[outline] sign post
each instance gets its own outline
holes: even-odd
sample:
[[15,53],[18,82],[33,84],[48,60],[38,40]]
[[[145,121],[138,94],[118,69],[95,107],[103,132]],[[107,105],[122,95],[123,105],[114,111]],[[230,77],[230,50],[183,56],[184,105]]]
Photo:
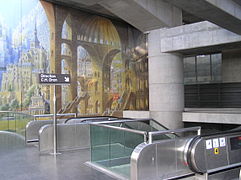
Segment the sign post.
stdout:
[[56,90],[56,85],[70,84],[70,75],[68,74],[52,74],[40,73],[39,76],[39,84],[48,85],[53,85],[54,92],[53,97],[53,103],[54,107],[53,112],[53,132],[54,130],[53,137],[53,155],[57,155],[57,120],[56,116],[57,112],[57,103]]
[[53,110],[53,155],[56,155],[57,153],[57,123],[56,112],[57,114],[56,110],[57,112],[56,108],[57,110],[57,105],[56,100],[57,102],[56,93],[56,85],[54,85],[53,88],[54,89],[53,102],[54,109]]

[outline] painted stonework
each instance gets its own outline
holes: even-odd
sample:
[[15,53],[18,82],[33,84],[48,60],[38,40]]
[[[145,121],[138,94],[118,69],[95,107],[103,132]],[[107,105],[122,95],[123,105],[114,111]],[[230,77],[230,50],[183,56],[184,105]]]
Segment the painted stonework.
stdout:
[[[1,90],[0,105],[2,110],[17,110],[26,111],[33,114],[44,113],[51,111],[53,90],[50,86],[40,86],[37,81],[37,74],[41,72],[52,73],[70,73],[72,81],[70,85],[59,86],[57,89],[57,108],[59,113],[72,112],[77,112],[79,115],[84,114],[114,114],[122,111],[126,109],[133,110],[148,110],[148,68],[146,44],[146,39],[143,34],[126,23],[87,13],[44,2],[39,2],[36,0],[32,0],[31,7],[20,4],[19,8],[22,8],[20,16],[14,25],[5,23],[4,19],[7,14],[0,11],[0,66]],[[28,0],[22,0],[23,3]]]

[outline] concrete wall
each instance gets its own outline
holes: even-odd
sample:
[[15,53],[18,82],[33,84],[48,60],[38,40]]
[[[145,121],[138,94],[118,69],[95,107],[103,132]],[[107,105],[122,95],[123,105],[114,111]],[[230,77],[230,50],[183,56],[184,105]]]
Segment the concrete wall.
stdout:
[[150,115],[149,111],[123,111],[123,117],[128,118],[149,118],[150,116]]
[[222,56],[222,81],[225,82],[241,82],[241,49],[236,49],[238,50],[223,51]]
[[224,29],[216,25],[206,21],[202,22],[186,25],[176,27],[167,29],[160,30],[160,36],[161,42],[160,46],[161,52],[178,52],[186,54],[193,54],[211,52],[215,52],[225,50],[229,48],[230,49],[236,48],[241,45],[241,36]]
[[219,26],[241,35],[241,6],[240,6],[235,2],[231,0],[168,0],[168,2],[173,4],[189,13],[201,18],[205,20],[207,20],[216,24]]
[[227,124],[241,124],[241,115],[239,110],[239,113],[230,111],[231,112],[219,111],[219,112],[211,110],[208,112],[184,112],[183,115],[183,122],[187,122],[202,123],[210,123]]
[[165,126],[171,129],[182,127],[182,112],[184,108],[184,95],[183,72],[183,60],[181,55],[177,53],[161,53],[161,30],[155,30],[150,32],[148,36],[149,56],[149,101],[150,117],[156,120]]
[[182,23],[182,11],[179,9],[163,0],[123,0],[106,0],[99,2],[100,5],[109,11],[130,24],[140,30],[144,32],[155,29],[165,27],[172,27],[183,24]]

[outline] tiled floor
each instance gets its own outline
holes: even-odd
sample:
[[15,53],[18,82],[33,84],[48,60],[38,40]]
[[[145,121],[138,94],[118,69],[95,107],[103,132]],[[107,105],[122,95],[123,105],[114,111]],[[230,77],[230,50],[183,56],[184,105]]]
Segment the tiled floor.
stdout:
[[0,180],[114,180],[114,179],[85,165],[84,163],[90,160],[90,152],[87,150],[83,150],[68,152],[63,152],[55,158],[53,155],[40,155],[36,146],[31,145],[26,146],[23,139],[15,135],[7,133],[0,132]]

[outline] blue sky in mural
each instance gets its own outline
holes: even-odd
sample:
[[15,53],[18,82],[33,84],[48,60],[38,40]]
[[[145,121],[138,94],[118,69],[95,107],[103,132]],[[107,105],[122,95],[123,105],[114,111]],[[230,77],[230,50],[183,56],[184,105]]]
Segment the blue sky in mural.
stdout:
[[21,19],[21,15],[24,16],[29,13],[32,9],[37,4],[38,0],[1,0],[0,3],[0,15],[3,19],[6,24],[11,28],[13,28],[17,26]]
[[[40,42],[42,46],[47,50],[49,49],[49,32],[46,14],[45,13],[39,1],[40,0],[9,0],[5,1],[1,0],[0,3],[0,24],[3,28],[2,33],[6,32],[5,33],[8,37],[9,41],[7,43],[16,48],[18,48],[25,43],[31,39],[33,39],[34,34],[35,24],[37,27],[37,35]],[[0,64],[2,64],[1,59],[0,60]],[[1,27],[0,32],[1,34]]]
[[41,48],[45,49],[47,54],[49,50],[49,29],[46,15],[44,10],[39,0],[0,0],[0,92],[1,88],[2,75],[7,69],[8,65],[12,64],[17,65],[20,61],[20,56],[25,53],[29,51],[31,46],[31,42],[37,38],[40,43]]

